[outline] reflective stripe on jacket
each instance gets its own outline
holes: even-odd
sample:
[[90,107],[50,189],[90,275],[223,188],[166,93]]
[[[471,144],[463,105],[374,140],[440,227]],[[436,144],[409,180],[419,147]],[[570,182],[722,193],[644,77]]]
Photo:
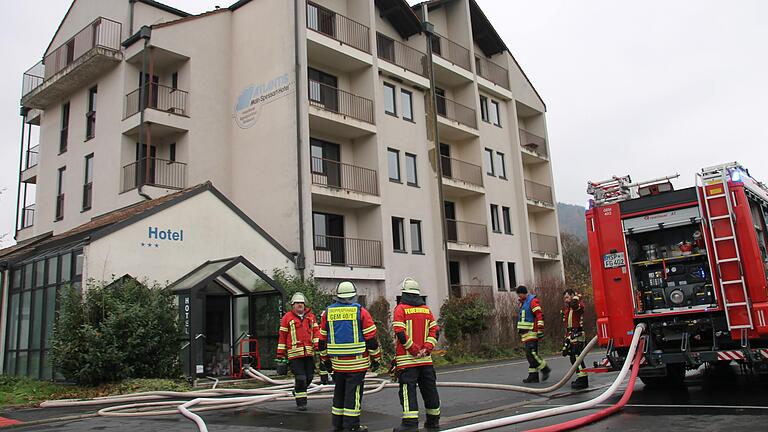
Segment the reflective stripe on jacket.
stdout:
[[298,316],[292,311],[287,312],[281,320],[279,331],[278,346],[277,353],[279,357],[287,355],[288,360],[297,358],[313,356],[319,339],[319,326],[316,318],[309,308],[307,308],[303,317]]

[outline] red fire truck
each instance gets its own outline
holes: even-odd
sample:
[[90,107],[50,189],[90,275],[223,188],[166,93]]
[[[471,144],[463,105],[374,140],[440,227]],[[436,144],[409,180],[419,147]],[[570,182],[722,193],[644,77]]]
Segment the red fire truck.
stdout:
[[735,361],[752,371],[768,373],[768,284],[766,279],[768,263],[768,188],[751,177],[746,169],[736,162],[702,169],[697,175],[695,186],[675,191],[671,182],[677,175],[634,184],[629,176],[588,183],[588,193],[592,196],[586,215],[586,221],[599,343],[608,349],[604,365],[612,369],[621,367],[637,323],[644,322],[648,327],[646,350],[639,376],[646,385],[681,385],[687,371],[704,365],[723,366]]

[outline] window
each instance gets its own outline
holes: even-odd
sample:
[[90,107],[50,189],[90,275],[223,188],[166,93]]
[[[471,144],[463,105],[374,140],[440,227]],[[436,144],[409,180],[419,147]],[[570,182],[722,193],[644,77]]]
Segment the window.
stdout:
[[96,115],[96,109],[97,87],[95,86],[88,90],[88,109],[86,115],[86,140],[91,139],[95,137]]
[[389,148],[388,151],[388,162],[389,180],[395,182],[401,182],[400,172],[399,157],[399,151],[394,149]]
[[335,112],[339,112],[339,98],[338,81],[337,77],[313,68],[308,68],[309,88],[309,99],[311,104]]
[[82,207],[83,211],[88,210],[92,207],[92,194],[93,172],[93,154],[85,156],[85,171],[84,175],[83,198]]
[[499,103],[496,101],[491,101],[491,103],[489,107],[490,109],[489,115],[491,123],[492,123],[497,126],[501,126],[500,119],[500,110]]
[[393,248],[395,252],[406,252],[405,242],[404,223],[404,219],[397,217],[392,217]]
[[411,92],[403,89],[401,89],[402,116],[404,120],[414,121],[413,112],[413,100]]
[[508,207],[502,207],[502,216],[505,234],[512,234],[511,218],[510,213],[510,208]]
[[172,90],[174,90],[178,89],[178,72],[174,72],[171,76],[171,86]]
[[423,254],[423,248],[421,232],[421,221],[415,220],[410,220],[411,251],[415,254]]
[[62,106],[61,118],[60,141],[60,146],[59,153],[63,153],[67,151],[68,143],[68,131],[70,111],[70,106],[69,101]]
[[496,167],[498,171],[498,177],[501,179],[507,179],[506,174],[505,157],[503,153],[497,151],[496,156]]
[[416,161],[416,155],[405,153],[407,184],[411,186],[418,186],[418,181]]
[[169,159],[171,162],[175,162],[176,160],[176,143],[171,143],[169,149]]
[[486,148],[484,154],[484,161],[486,169],[486,173],[491,176],[495,176],[494,166],[493,162],[494,152],[490,149]]
[[65,175],[66,167],[62,167],[58,169],[57,189],[57,193],[55,209],[55,220],[58,221],[64,218],[64,199]]
[[392,115],[397,115],[396,111],[395,92],[396,91],[395,86],[385,82],[383,86],[384,90],[384,95],[385,113]]
[[504,269],[505,265],[504,262],[495,262],[496,273],[496,277],[497,289],[499,291],[507,291],[506,287]]
[[514,290],[516,288],[517,284],[516,276],[515,263],[507,263],[508,271],[508,278],[510,290]]
[[489,122],[488,103],[488,98],[484,96],[480,96],[480,97],[481,119],[486,122]]
[[494,204],[491,204],[490,207],[491,215],[492,227],[492,231],[500,233],[501,231],[499,220],[498,206]]

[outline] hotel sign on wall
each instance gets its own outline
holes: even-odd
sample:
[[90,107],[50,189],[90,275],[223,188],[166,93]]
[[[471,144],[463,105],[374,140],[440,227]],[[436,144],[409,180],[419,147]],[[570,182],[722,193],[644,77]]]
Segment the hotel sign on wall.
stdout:
[[295,82],[291,80],[289,73],[285,73],[261,84],[251,85],[242,90],[238,96],[234,110],[233,118],[238,126],[243,129],[248,129],[254,126],[258,121],[262,109],[267,105],[293,93],[295,90]]
[[167,228],[163,228],[154,226],[149,226],[147,232],[147,237],[141,241],[140,246],[146,248],[158,248],[165,243],[184,243],[184,229],[175,230]]

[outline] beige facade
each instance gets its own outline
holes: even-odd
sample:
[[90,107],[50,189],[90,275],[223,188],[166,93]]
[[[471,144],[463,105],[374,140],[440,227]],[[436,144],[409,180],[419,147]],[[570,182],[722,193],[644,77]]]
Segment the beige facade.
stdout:
[[[47,233],[60,234],[111,211],[208,181],[287,249],[300,256],[298,268],[330,287],[343,277],[355,280],[368,301],[383,296],[393,302],[404,276],[421,280],[429,305],[436,309],[451,292],[460,295],[472,292],[500,295],[516,284],[563,276],[544,104],[474,0],[435,1],[411,9],[404,0],[272,0],[244,1],[194,17],[152,1],[76,0],[46,51],[45,65],[36,65],[25,76],[22,102],[26,118],[17,240],[21,242]],[[420,30],[423,20],[433,24],[436,36],[432,45],[437,104],[432,104],[427,35]],[[89,256],[108,252],[109,246],[92,245]],[[440,156],[435,155],[435,129],[440,135]],[[161,281],[165,276],[160,267],[150,277]],[[114,273],[107,265],[91,274]],[[504,271],[504,283],[499,288],[497,269]]]

